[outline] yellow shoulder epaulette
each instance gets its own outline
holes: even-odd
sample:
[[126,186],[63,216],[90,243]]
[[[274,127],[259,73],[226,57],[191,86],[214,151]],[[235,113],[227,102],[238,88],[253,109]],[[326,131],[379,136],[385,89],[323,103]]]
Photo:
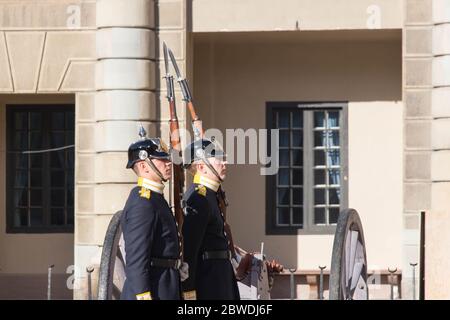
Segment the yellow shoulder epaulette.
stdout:
[[141,187],[141,189],[139,191],[140,197],[147,198],[145,199],[150,199],[151,193],[151,191],[150,190],[143,187]]
[[203,195],[201,196],[206,196],[206,191],[207,193],[206,187],[202,185],[198,185],[195,190],[199,193],[197,194]]
[[152,300],[151,294],[148,290],[148,292],[146,292],[139,294],[136,295],[136,299],[139,300]]
[[183,292],[183,296],[184,300],[196,300],[196,291],[194,290],[190,291],[187,291]]

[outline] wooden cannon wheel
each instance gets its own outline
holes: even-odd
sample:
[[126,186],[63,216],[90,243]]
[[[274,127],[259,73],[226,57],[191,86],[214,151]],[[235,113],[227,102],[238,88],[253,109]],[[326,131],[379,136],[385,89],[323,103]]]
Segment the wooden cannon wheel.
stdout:
[[329,300],[368,300],[367,270],[367,261],[363,230],[360,218],[356,210],[352,209],[346,209],[341,212],[338,220],[334,240],[330,273]]

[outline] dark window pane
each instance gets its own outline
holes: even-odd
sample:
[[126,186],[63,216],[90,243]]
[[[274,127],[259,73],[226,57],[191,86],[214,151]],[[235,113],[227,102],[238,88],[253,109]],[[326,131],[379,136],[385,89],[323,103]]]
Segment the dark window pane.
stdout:
[[315,150],[314,153],[314,165],[317,166],[322,166],[326,165],[325,159],[325,151],[321,150]]
[[16,170],[15,172],[14,183],[14,187],[28,187],[28,171],[24,170]]
[[18,170],[20,168],[24,169],[28,169],[28,155],[26,154],[16,154],[15,156],[14,154],[15,162],[15,166]]
[[55,208],[51,209],[51,224],[54,225],[64,225],[65,223],[64,209],[60,208]]
[[293,113],[292,111],[293,123],[293,128],[302,128],[303,126],[303,112],[301,111],[294,111]]
[[69,130],[74,130],[75,121],[74,116],[74,112],[66,112],[66,129]]
[[326,142],[325,140],[326,138],[325,131],[315,131],[314,134],[314,145],[315,147],[319,147],[326,146]]
[[42,187],[42,171],[40,170],[31,170],[30,173],[30,183],[31,187]]
[[303,208],[293,208],[293,224],[302,225],[303,225]]
[[65,117],[64,112],[51,112],[51,126],[53,130],[64,130],[65,121]]
[[295,147],[302,147],[303,145],[303,139],[302,130],[292,130],[292,146]]
[[50,163],[52,168],[64,168],[65,156],[64,150],[59,150],[61,151],[54,151],[49,153],[50,157]]
[[68,131],[64,134],[66,135],[66,140],[65,145],[74,145],[74,132],[72,131]]
[[303,205],[303,189],[301,188],[292,188],[292,192],[293,202],[294,205]]
[[285,150],[281,149],[279,152],[280,158],[280,166],[289,166],[289,150]]
[[339,131],[329,131],[328,133],[329,141],[329,145],[332,146],[340,146],[339,137]]
[[14,115],[14,128],[17,130],[28,130],[28,113],[26,112],[15,112]]
[[33,150],[38,150],[43,149],[43,145],[42,132],[36,131],[30,133],[30,149]]
[[28,210],[26,209],[16,209],[15,211],[14,222],[14,226],[17,227],[21,227],[28,226]]
[[339,202],[340,196],[340,190],[335,188],[331,188],[330,190],[329,188],[329,203],[332,204],[340,204],[340,200]]
[[64,190],[51,190],[51,206],[64,206],[65,204],[65,196],[64,198],[65,193]]
[[295,149],[297,150],[291,150],[292,158],[292,165],[295,166],[302,166],[303,164],[303,150],[299,149]]
[[315,208],[314,211],[314,223],[317,224],[324,224],[326,223],[325,214],[325,208]]
[[340,154],[339,150],[327,150],[327,155],[329,162],[329,166],[339,166],[340,164]]
[[278,224],[290,225],[290,209],[288,208],[277,208]]
[[338,170],[328,170],[329,180],[329,184],[332,185],[340,185],[340,171]]
[[[74,168],[74,153],[73,148],[66,151],[67,153],[67,168],[72,169]],[[72,172],[74,171],[72,170],[68,170]]]
[[303,185],[303,170],[301,169],[292,169],[292,177],[293,185]]
[[42,226],[43,224],[43,212],[42,208],[33,208],[31,209],[30,210],[30,226]]
[[289,176],[290,174],[289,169],[279,169],[277,176],[278,176],[278,184],[281,185],[289,185],[290,181]]
[[281,111],[279,112],[278,113],[278,128],[289,128],[289,122],[290,112],[288,111]]
[[290,205],[290,201],[289,188],[278,188],[278,205]]
[[74,209],[73,207],[69,207],[68,209],[67,207],[67,224],[69,225],[73,225],[74,223]]
[[74,181],[73,172],[68,171],[66,174],[66,188],[73,188],[74,186]]
[[64,132],[52,132],[51,135],[51,147],[53,148],[57,148],[65,146],[64,136]]
[[42,116],[41,112],[30,112],[30,129],[33,130],[41,130],[42,128]]
[[42,168],[42,167],[43,161],[42,163],[43,155],[41,154],[30,154],[30,158],[31,168]]
[[17,207],[27,207],[28,205],[28,189],[15,189],[14,192],[14,206]]
[[32,189],[30,191],[30,205],[33,206],[42,206],[42,190]]
[[314,184],[317,185],[322,185],[326,183],[325,178],[325,170],[320,169],[316,170],[318,169],[314,170]]
[[314,127],[316,128],[320,128],[325,127],[325,113],[323,112],[314,112]]
[[338,222],[337,221],[339,216],[339,208],[329,208],[329,222],[330,224],[334,224]]
[[314,188],[314,203],[317,204],[325,204],[325,189],[320,188],[316,188],[315,190]]
[[337,111],[331,111],[333,112],[329,112],[328,117],[328,126],[329,128],[334,127],[339,127],[339,112]]
[[279,133],[279,146],[282,147],[289,147],[289,131],[287,130],[280,130]]
[[72,189],[68,189],[67,192],[67,206],[73,206],[74,204],[74,190]]
[[65,172],[60,170],[52,170],[51,173],[51,178],[50,183],[51,181],[51,187],[64,187],[65,185]]
[[28,134],[25,132],[19,131],[15,133],[14,138],[13,149],[19,151],[23,151],[28,150]]

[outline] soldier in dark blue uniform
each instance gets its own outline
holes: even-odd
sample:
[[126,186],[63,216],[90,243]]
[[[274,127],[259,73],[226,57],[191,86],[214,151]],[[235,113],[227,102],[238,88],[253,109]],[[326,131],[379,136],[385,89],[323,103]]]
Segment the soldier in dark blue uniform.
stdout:
[[201,139],[194,142],[187,147],[185,153],[185,166],[194,176],[194,182],[187,191],[184,198],[186,202],[186,214],[183,225],[184,251],[184,257],[189,265],[189,276],[183,284],[183,293],[186,298],[200,299],[238,300],[240,297],[234,270],[230,260],[229,242],[224,227],[224,218],[219,208],[217,193],[219,187],[226,174],[226,163],[223,152],[215,143],[205,139]]
[[120,299],[129,300],[171,299],[176,300],[181,298],[181,282],[187,275],[184,267],[180,277],[180,268],[182,264],[180,260],[180,248],[179,237],[175,220],[167,202],[163,196],[164,182],[171,177],[171,164],[169,152],[163,141],[157,138],[149,139],[145,138],[145,131],[141,128],[141,140],[134,143],[129,147],[127,168],[132,168],[139,178],[137,186],[132,189],[123,211],[121,223],[125,245],[126,279]]

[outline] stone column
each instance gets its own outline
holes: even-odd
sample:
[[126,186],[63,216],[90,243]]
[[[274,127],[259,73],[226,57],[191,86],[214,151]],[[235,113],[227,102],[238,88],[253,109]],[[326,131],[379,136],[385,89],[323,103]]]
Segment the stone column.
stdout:
[[131,171],[125,169],[127,157],[127,149],[130,143],[138,139],[138,127],[141,122],[150,136],[159,135],[161,131],[156,89],[158,84],[156,59],[155,4],[153,0],[98,0],[96,4],[97,41],[96,92],[86,97],[79,97],[87,100],[83,123],[77,126],[78,148],[76,178],[75,262],[75,283],[77,288],[74,292],[74,299],[87,299],[87,283],[86,266],[91,265],[95,267],[92,286],[96,295],[98,269],[101,253],[101,248],[108,223],[115,212],[122,209],[130,190],[135,183],[136,179]]
[[432,83],[433,87],[431,97],[432,105],[431,109],[432,113],[431,139],[432,143],[431,166],[431,178],[432,182],[431,193],[431,210],[427,216],[426,229],[426,256],[425,293],[427,299],[450,299],[450,283],[445,278],[450,268],[450,2],[446,0],[434,0],[432,14],[433,27],[432,50],[433,54],[432,71]]
[[[165,73],[163,50],[163,41],[172,50],[182,73],[188,79],[191,90],[193,94],[193,87],[192,44],[191,37],[189,30],[190,8],[188,4],[191,1],[183,0],[158,0],[156,3],[156,12],[157,26],[156,30],[157,42],[157,59],[158,65],[157,74],[159,82],[157,93],[157,103],[160,109],[160,121],[162,121],[162,136],[167,142],[169,138],[168,122],[170,118],[169,115],[169,106],[166,97],[166,83],[162,78]],[[176,80],[175,70],[170,66],[172,75],[174,76],[177,113],[181,130],[186,129],[186,107],[178,84]],[[184,140],[182,144],[184,148]],[[192,132],[189,126],[190,133]]]
[[[403,34],[403,50],[404,122],[404,185],[403,240],[402,275],[402,299],[412,299],[413,295],[412,288],[412,268],[409,263],[419,263],[419,235],[420,221],[419,217],[420,211],[429,209],[431,205],[431,172],[430,167],[432,150],[431,139],[431,132],[432,118],[431,114],[432,64],[433,57],[431,48],[432,28],[432,0],[405,0],[405,22]],[[419,278],[419,264],[416,268],[416,280]],[[418,297],[418,281],[416,281],[416,297]]]

